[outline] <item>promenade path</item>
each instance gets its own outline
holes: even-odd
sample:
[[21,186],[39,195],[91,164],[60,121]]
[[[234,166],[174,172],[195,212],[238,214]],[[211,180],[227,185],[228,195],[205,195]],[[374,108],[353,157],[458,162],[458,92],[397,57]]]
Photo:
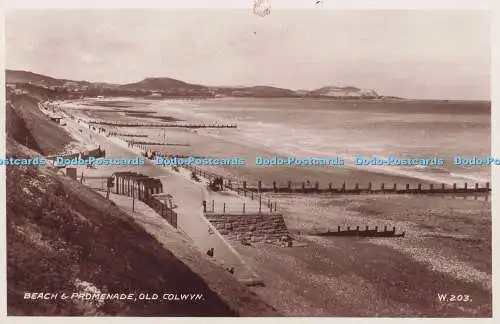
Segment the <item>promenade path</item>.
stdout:
[[[151,177],[159,178],[163,184],[164,192],[170,194],[176,207],[175,211],[178,216],[178,230],[184,233],[201,252],[206,253],[210,248],[214,248],[214,259],[223,266],[227,268],[234,268],[234,276],[240,281],[251,285],[260,281],[257,275],[246,265],[241,257],[236,251],[204,217],[202,201],[207,198],[208,193],[204,186],[205,182],[197,183],[188,178],[189,174],[183,170],[178,173],[168,168],[154,165],[154,161],[146,160],[143,166],[98,166],[94,169],[88,169],[83,166],[77,166],[79,177],[83,172],[85,183],[95,188],[99,188],[104,183],[102,179],[95,179],[99,183],[92,182],[93,178],[110,176],[115,171],[129,171],[138,172]],[[68,117],[66,129],[73,134],[80,140],[86,141],[90,144],[100,145],[101,149],[105,150],[108,158],[133,158],[141,154],[140,150],[128,147],[127,143],[113,137],[106,137],[104,133],[99,133],[90,129],[85,123],[78,123]],[[117,198],[115,194],[111,193],[110,198],[118,201],[123,208],[130,208],[132,204],[132,198],[124,197]]]

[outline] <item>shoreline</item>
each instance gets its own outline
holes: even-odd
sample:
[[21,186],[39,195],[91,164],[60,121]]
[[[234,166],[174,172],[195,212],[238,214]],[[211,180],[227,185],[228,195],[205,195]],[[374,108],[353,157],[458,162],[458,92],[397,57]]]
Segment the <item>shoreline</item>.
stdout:
[[[487,239],[491,229],[491,202],[451,200],[440,197],[404,196],[385,195],[379,196],[343,196],[333,197],[288,195],[284,196],[269,194],[277,201],[288,228],[304,246],[299,245],[290,249],[279,249],[268,245],[243,246],[238,242],[231,242],[236,250],[267,284],[265,288],[251,288],[257,294],[283,314],[295,316],[307,314],[336,316],[363,315],[420,315],[429,316],[442,314],[444,308],[446,316],[487,316],[492,312],[487,302],[491,297],[491,236]],[[309,235],[312,230],[333,228],[343,225],[395,226],[408,232],[406,239],[322,239]],[[172,148],[179,154],[194,153],[219,152],[225,155],[240,152],[246,146],[230,143],[181,129],[167,131],[167,136],[177,136],[189,142],[191,146]],[[279,172],[274,168],[262,168],[257,177],[254,168],[220,168],[215,170],[242,177],[253,178],[266,176],[285,180],[306,177],[324,182],[326,173],[290,167]],[[422,302],[422,298],[436,299],[434,287],[420,280],[410,283],[405,281],[423,276],[440,283],[445,291],[463,290],[474,294],[474,305],[439,305],[435,302]],[[410,178],[376,174],[372,172],[353,171],[339,168],[329,174],[336,179],[355,179],[361,181],[410,182]],[[384,285],[395,278],[402,280],[397,287],[406,289],[406,296],[399,290],[385,290]],[[356,293],[346,291],[350,286],[368,290],[372,296],[364,300]],[[359,306],[358,310],[344,311],[337,307],[346,304]],[[309,293],[303,294],[298,287],[302,284],[311,288]],[[338,291],[339,287],[344,290],[338,296],[328,297],[333,291]],[[109,138],[114,143],[126,147],[119,139]],[[371,264],[374,268],[360,267],[365,262]],[[252,154],[256,152],[247,148],[245,154]],[[373,298],[377,298],[377,302],[371,307]],[[423,183],[417,179],[411,179],[417,183]],[[284,273],[283,269],[295,269]],[[446,236],[450,231],[456,234]],[[137,153],[137,149],[130,150]]]
[[313,100],[320,100],[340,102],[399,102],[397,103],[404,102],[433,103],[491,103],[491,100],[481,99],[433,99],[411,98],[377,98],[371,99],[363,98],[359,98],[320,96],[315,97],[313,96],[282,96],[284,97],[271,96],[267,97],[263,96],[225,96],[205,98],[189,97],[167,97],[159,98],[139,96],[137,97],[130,97],[112,96],[114,97],[92,98],[88,99],[97,101],[101,100],[112,101],[116,101],[129,99],[149,101],[153,102],[160,101],[180,101],[213,100],[236,99],[254,99],[277,100],[283,99],[298,100],[308,99]]
[[[169,138],[171,142],[189,142],[189,146],[184,147],[160,146],[150,146],[152,150],[165,151],[173,155],[186,155],[228,157],[238,156],[245,159],[249,162],[244,168],[226,167],[213,167],[209,166],[203,167],[210,171],[220,173],[227,176],[242,177],[254,182],[262,180],[270,184],[274,181],[285,183],[289,181],[296,182],[309,181],[313,182],[318,181],[326,185],[330,182],[339,185],[345,181],[349,185],[354,186],[357,181],[361,186],[365,186],[371,181],[375,187],[380,187],[381,183],[404,185],[428,184],[432,183],[437,184],[445,183],[448,185],[478,182],[485,179],[467,179],[466,175],[454,177],[458,180],[450,180],[450,171],[442,171],[446,175],[441,176],[437,173],[429,173],[398,169],[391,167],[382,168],[376,167],[372,170],[349,165],[342,166],[326,167],[313,166],[309,167],[266,167],[251,165],[256,156],[285,156],[271,148],[251,142],[243,142],[238,139],[233,139],[231,134],[245,130],[224,130],[225,137],[219,132],[199,130],[175,129],[153,130],[141,127],[142,132],[149,134],[150,139],[159,140],[165,137]],[[171,117],[187,120],[191,119],[197,121],[196,114],[190,111],[183,112],[183,105],[168,106],[173,103],[166,101],[165,106],[161,108],[161,115],[166,114]],[[78,107],[78,103],[74,103],[76,109],[89,113],[102,114],[102,118],[122,118],[118,116],[100,113],[98,109],[86,109],[89,107]],[[130,133],[137,132],[137,130],[126,129]],[[151,110],[151,107],[144,106],[145,109]],[[202,113],[200,118],[207,118]],[[122,130],[118,126],[115,130]],[[137,108],[138,113],[142,109]]]

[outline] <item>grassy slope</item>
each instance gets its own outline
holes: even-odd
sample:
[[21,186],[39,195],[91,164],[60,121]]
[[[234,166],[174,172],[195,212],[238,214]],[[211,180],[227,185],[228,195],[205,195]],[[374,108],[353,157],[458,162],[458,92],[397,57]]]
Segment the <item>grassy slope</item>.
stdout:
[[25,122],[19,115],[14,106],[10,102],[6,104],[6,132],[15,140],[20,143],[23,143],[27,146],[32,148],[36,151],[41,151],[41,150],[27,126]]
[[[233,279],[227,272],[216,266],[200,253],[186,253],[197,260],[191,269],[137,225],[131,218],[97,193],[46,168],[24,167],[8,167],[7,172],[7,302],[9,315],[100,315],[147,316],[276,316],[274,309]],[[7,111],[7,156],[32,156],[40,154],[19,144],[13,137],[28,136],[36,140],[36,144],[28,142],[33,149],[41,148],[42,153],[58,152],[70,138],[64,130],[45,120],[36,107],[36,98],[24,95],[8,99],[14,104]],[[100,307],[86,302],[50,301],[31,301],[22,299],[24,292],[44,292],[69,293],[80,291],[74,284],[78,280],[89,282],[103,292],[118,293],[202,293],[205,300],[193,302],[126,302],[110,301]],[[203,279],[196,273],[203,273]]]
[[23,299],[23,292],[75,292],[74,281],[78,279],[92,283],[102,291],[105,286],[109,292],[159,292],[204,293],[205,300],[194,305],[189,303],[157,303],[151,304],[139,302],[126,304],[115,302],[108,303],[100,311],[106,314],[143,316],[188,315],[236,315],[216,294],[208,289],[203,281],[135,224],[124,214],[97,195],[82,187],[71,193],[69,183],[64,183],[54,173],[28,168],[10,168],[7,176],[8,196],[7,201],[8,283],[8,305],[12,314],[21,309],[23,314],[73,315],[83,314],[86,310],[73,303],[63,301],[33,302],[28,304]]
[[[24,145],[27,136],[29,142],[30,138],[34,143],[29,143],[28,146],[46,155],[57,153],[62,151],[65,146],[72,140],[71,136],[62,128],[49,119],[36,107],[40,99],[39,97],[26,94],[22,95],[11,95],[8,98],[12,104],[12,109],[8,109],[6,124],[7,124],[7,131],[11,131],[10,135]],[[13,114],[9,114],[9,110],[15,114],[17,118],[11,118]]]

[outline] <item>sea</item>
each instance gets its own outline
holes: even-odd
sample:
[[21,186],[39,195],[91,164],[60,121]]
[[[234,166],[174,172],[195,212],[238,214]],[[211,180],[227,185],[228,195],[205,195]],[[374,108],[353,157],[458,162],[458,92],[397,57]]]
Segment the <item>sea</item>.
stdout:
[[[325,158],[340,157],[344,159],[346,168],[364,168],[374,172],[403,176],[444,183],[465,182],[489,182],[491,177],[491,166],[456,166],[453,159],[457,156],[468,158],[482,158],[491,156],[491,102],[469,101],[375,100],[350,100],[279,98],[275,99],[247,98],[217,98],[206,100],[177,100],[151,101],[144,109],[157,111],[159,115],[170,116],[189,121],[215,123],[228,123],[237,124],[238,129],[199,129],[199,133],[282,156]],[[420,159],[442,158],[445,162],[442,166],[364,166],[354,165],[353,158],[358,156],[385,159],[390,157]]]

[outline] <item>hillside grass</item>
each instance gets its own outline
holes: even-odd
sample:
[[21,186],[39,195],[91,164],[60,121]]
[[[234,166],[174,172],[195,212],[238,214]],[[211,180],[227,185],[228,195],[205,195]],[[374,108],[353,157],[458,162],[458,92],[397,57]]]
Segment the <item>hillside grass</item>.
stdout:
[[[229,308],[218,295],[211,291],[204,281],[110,202],[74,181],[62,179],[50,170],[31,167],[7,168],[7,253],[8,315],[102,315],[149,316],[237,316],[236,311]],[[108,301],[101,308],[86,302],[23,300],[24,292],[41,292],[70,293],[78,291],[76,284],[77,280],[89,282],[103,292],[118,293],[198,293],[204,295],[204,300],[189,302],[130,302]]]
[[[178,257],[135,223],[131,217],[97,193],[47,167],[43,168],[18,166],[7,167],[6,220],[7,246],[7,312],[9,316],[105,316],[109,315],[134,316],[278,316],[277,312],[222,269],[193,248],[174,238],[175,251],[192,251],[186,254],[189,259]],[[32,157],[54,152],[59,152],[70,139],[69,134],[43,116],[36,106],[37,98],[29,95],[8,98],[11,102],[7,109],[7,156]],[[103,293],[140,293],[203,294],[203,300],[183,301],[107,301],[103,304],[73,300],[34,300],[24,299],[24,293],[83,293],[82,283]],[[28,135],[31,149],[18,143]]]
[[7,109],[6,122],[7,133],[19,142],[24,145],[28,144],[29,147],[45,155],[49,155],[58,153],[62,151],[66,145],[70,143],[73,139],[69,133],[57,124],[49,119],[38,109],[37,105],[41,98],[27,94],[20,95],[9,95],[7,99],[12,103]]

